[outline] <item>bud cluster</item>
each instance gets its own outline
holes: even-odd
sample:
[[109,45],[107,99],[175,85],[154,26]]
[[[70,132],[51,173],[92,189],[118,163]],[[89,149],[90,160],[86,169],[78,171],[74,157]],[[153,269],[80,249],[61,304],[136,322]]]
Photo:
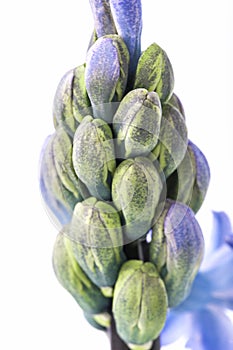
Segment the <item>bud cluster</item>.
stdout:
[[59,281],[73,296],[83,310],[87,320],[98,329],[108,329],[113,317],[119,335],[130,349],[150,349],[153,341],[158,337],[164,326],[168,309],[179,304],[187,297],[203,256],[204,243],[202,233],[195,216],[205,197],[210,177],[208,164],[205,157],[198,147],[188,139],[187,128],[183,106],[174,92],[174,77],[172,67],[166,52],[154,42],[144,52],[140,52],[141,18],[141,1],[90,0],[95,23],[95,29],[88,49],[85,63],[69,71],[61,80],[54,99],[54,134],[48,138],[42,153],[41,168],[41,191],[46,204],[53,216],[62,227],[55,244],[53,256],[54,270]]

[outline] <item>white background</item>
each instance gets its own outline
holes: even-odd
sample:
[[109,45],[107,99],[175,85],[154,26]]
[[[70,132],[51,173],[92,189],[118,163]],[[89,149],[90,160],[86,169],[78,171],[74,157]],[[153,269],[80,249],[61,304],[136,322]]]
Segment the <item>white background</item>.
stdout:
[[[105,335],[91,328],[82,317],[82,312],[69,294],[58,284],[52,269],[51,256],[57,230],[50,221],[46,214],[41,200],[38,183],[38,165],[40,151],[45,137],[53,132],[52,113],[53,97],[59,80],[66,71],[84,62],[86,51],[93,26],[92,18],[88,0],[45,1],[11,0],[0,4],[0,40],[1,130],[0,142],[1,158],[1,189],[0,193],[1,211],[0,276],[1,280],[0,297],[0,319],[1,325],[0,348],[6,350],[20,349],[29,350],[54,349],[58,350],[93,349],[109,350],[108,340]],[[143,10],[143,24],[142,47],[144,49],[155,40],[167,53],[175,71],[175,91],[181,99],[185,109],[190,139],[205,153],[210,165],[212,177],[206,201],[198,215],[199,222],[207,236],[210,231],[212,217],[211,210],[224,210],[233,219],[232,203],[233,155],[233,109],[232,105],[233,75],[232,65],[233,59],[233,34],[232,30],[233,10],[232,0],[175,0],[142,0]]]

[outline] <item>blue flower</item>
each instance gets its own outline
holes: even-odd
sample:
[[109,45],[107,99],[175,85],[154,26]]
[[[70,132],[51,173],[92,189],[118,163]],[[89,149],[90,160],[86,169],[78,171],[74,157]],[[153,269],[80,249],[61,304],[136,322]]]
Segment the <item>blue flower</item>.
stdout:
[[223,212],[213,212],[214,220],[214,229],[212,234],[211,247],[207,253],[200,270],[194,281],[191,292],[185,301],[175,308],[170,309],[165,326],[161,335],[161,341],[162,345],[166,345],[175,341],[181,336],[185,336],[187,339],[186,347],[196,350],[233,350],[233,325],[226,313],[227,310],[233,310],[233,236],[230,222],[228,216]]

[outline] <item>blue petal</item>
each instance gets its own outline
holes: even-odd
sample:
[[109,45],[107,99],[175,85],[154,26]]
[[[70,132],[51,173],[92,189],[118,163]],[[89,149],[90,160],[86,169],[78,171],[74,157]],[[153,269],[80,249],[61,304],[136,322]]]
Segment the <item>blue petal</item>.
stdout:
[[230,220],[229,219],[226,213],[222,212],[217,212],[213,211],[214,223],[214,225],[212,233],[212,245],[209,253],[214,250],[218,249],[221,245],[225,243],[225,237],[230,234],[232,233]]
[[200,311],[193,315],[193,328],[186,346],[194,350],[233,350],[233,326],[231,322],[227,316],[219,309],[213,309],[207,309]]
[[233,298],[233,275],[232,271],[233,263],[233,251],[229,245],[225,244],[213,254],[209,258],[205,265],[205,269],[202,272],[206,279],[208,280],[209,286],[211,289],[212,300],[216,303],[218,303],[224,306],[229,308],[233,308],[232,302]]
[[130,55],[130,59],[129,78],[132,78],[135,72],[138,60],[140,56],[141,52],[141,41],[142,21],[142,17],[141,0],[110,0],[110,4],[113,17],[116,27],[118,33],[122,38],[126,45],[129,51]]
[[230,235],[226,235],[225,237],[225,241],[232,249],[233,247],[233,234],[228,234]]
[[169,312],[165,325],[160,336],[161,345],[166,345],[172,343],[178,339],[178,338],[187,333],[189,334],[192,326],[190,322],[189,323],[190,317],[189,313],[184,313],[173,310]]
[[194,312],[201,309],[205,308],[206,306],[210,301],[212,297],[211,295],[212,291],[211,285],[210,284],[208,280],[205,276],[204,274],[199,272],[196,277],[193,283],[191,291],[188,297],[177,307],[174,309],[178,312]]

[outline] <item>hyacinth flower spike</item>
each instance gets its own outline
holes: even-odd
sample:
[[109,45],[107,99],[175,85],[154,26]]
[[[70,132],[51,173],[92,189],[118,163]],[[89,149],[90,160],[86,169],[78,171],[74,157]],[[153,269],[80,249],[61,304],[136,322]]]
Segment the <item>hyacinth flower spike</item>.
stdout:
[[[197,334],[202,334],[203,320],[220,329],[225,327],[224,341],[216,341],[218,348],[231,349],[225,343],[231,339],[227,331],[232,331],[222,310],[232,309],[232,278],[226,273],[232,261],[233,238],[225,217],[215,214],[217,226],[226,227],[221,239],[216,235],[215,245],[202,270],[198,273],[204,252],[203,236],[195,215],[200,208],[205,197],[209,182],[209,169],[207,161],[198,148],[189,140],[183,106],[174,92],[174,76],[172,67],[166,52],[154,43],[141,54],[142,9],[140,0],[90,0],[94,23],[94,29],[84,63],[69,71],[62,79],[55,94],[53,116],[55,132],[47,140],[43,148],[40,165],[40,188],[49,213],[60,228],[53,252],[53,265],[58,281],[74,298],[83,311],[85,319],[95,328],[106,331],[110,336],[111,350],[160,350],[160,335],[162,331],[162,344],[169,343],[184,329],[184,320],[188,317],[195,330],[190,333],[189,322],[185,323],[190,346],[195,350],[209,350],[213,343],[207,331],[197,347]],[[219,277],[218,284],[213,277],[213,273]],[[218,310],[220,318],[213,318]],[[210,346],[199,348],[204,344],[209,342]],[[181,326],[177,332],[176,326],[180,321]]]
[[233,347],[233,325],[226,313],[227,310],[233,310],[233,274],[232,270],[233,262],[233,245],[232,247],[233,235],[231,225],[228,216],[223,212],[213,212],[214,220],[214,229],[212,235],[212,245],[207,253],[200,270],[195,279],[190,293],[186,300],[176,307],[171,309],[161,336],[161,341],[163,345],[172,343],[183,335],[187,340],[186,347],[196,350],[231,350]]

